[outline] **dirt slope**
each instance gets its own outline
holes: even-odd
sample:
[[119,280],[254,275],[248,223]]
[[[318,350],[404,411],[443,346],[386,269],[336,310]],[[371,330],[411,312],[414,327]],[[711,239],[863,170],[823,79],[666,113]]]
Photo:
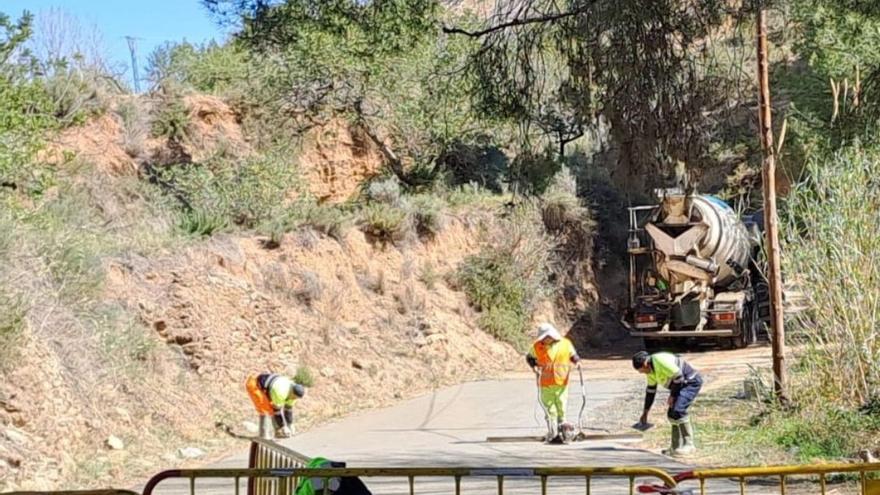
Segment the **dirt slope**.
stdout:
[[[219,420],[238,426],[253,415],[242,384],[246,374],[269,370],[294,374],[300,366],[311,370],[315,383],[298,407],[300,429],[352,411],[412,396],[439,385],[496,375],[521,363],[513,350],[478,329],[462,294],[449,290],[440,276],[453,269],[461,258],[475,249],[476,229],[453,220],[433,243],[381,250],[368,244],[360,232],[352,230],[341,244],[307,230],[288,236],[279,249],[265,250],[258,239],[235,237],[221,238],[152,260],[132,255],[109,262],[105,298],[131,309],[144,325],[134,322],[130,331],[142,333],[117,349],[136,358],[107,388],[86,389],[88,369],[65,369],[60,350],[45,342],[29,342],[19,365],[0,389],[3,425],[0,447],[2,488],[45,489],[60,486],[102,486],[182,462],[176,454],[178,447],[196,446],[209,452],[222,450],[228,443],[212,425]],[[121,438],[125,447],[111,451],[105,443],[111,434]]]

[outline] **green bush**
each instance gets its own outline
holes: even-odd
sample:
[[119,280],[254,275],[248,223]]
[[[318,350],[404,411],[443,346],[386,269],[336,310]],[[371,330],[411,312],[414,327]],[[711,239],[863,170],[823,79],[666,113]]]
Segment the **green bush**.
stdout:
[[866,446],[862,434],[871,431],[877,431],[880,426],[878,418],[854,411],[836,409],[827,406],[817,411],[813,410],[794,415],[789,415],[775,418],[771,426],[776,443],[793,453],[800,461],[809,462],[819,458],[830,459],[838,459],[851,457]]
[[494,251],[471,256],[464,260],[458,271],[458,283],[463,289],[474,308],[483,313],[479,318],[479,326],[495,337],[519,348],[526,346],[529,319],[531,297],[528,286],[516,264],[514,258],[507,253]]
[[226,218],[213,212],[208,211],[201,209],[196,209],[191,211],[187,211],[180,213],[178,226],[185,234],[201,237],[209,237],[226,229],[228,225]]
[[402,241],[410,231],[410,217],[407,211],[402,208],[383,203],[369,203],[360,212],[360,228],[370,238],[381,243],[390,243]]
[[460,265],[453,281],[455,286],[463,290],[474,308],[483,313],[479,319],[480,326],[492,335],[523,349],[527,343],[531,316],[536,303],[550,294],[547,279],[550,255],[553,246],[545,235],[538,210],[533,203],[524,203],[509,210],[502,222],[486,233],[485,246],[480,253],[467,257]]
[[243,159],[224,156],[217,156],[201,165],[187,164],[163,168],[156,171],[156,181],[178,199],[184,212],[181,225],[185,231],[202,235],[208,235],[229,225],[251,228],[264,225],[269,221],[284,214],[288,195],[297,188],[298,182],[294,169],[287,161],[282,153],[272,151],[261,155],[256,155]]
[[293,378],[294,382],[302,385],[305,387],[312,387],[314,384],[314,377],[309,368],[305,366],[298,367],[295,375]]
[[165,138],[175,142],[181,143],[188,140],[190,133],[190,119],[189,112],[185,105],[181,96],[177,94],[168,94],[160,100],[153,112],[151,127],[152,136],[158,138]]
[[234,43],[220,45],[212,41],[206,44],[195,45],[185,41],[180,43],[167,43],[155,49],[150,55],[148,61],[148,77],[155,84],[172,82],[181,86],[191,88],[204,93],[226,93],[248,81],[249,64],[245,53]]
[[[22,44],[30,37],[32,16],[26,15],[14,24],[8,17],[0,13],[0,69],[0,183],[2,188],[11,188],[30,193],[40,193],[45,190],[45,180],[48,174],[46,168],[36,165],[37,153],[44,147],[47,134],[59,127],[59,122],[54,118],[52,99],[39,78],[33,72],[36,62],[22,50]],[[13,52],[22,56],[12,57]]]

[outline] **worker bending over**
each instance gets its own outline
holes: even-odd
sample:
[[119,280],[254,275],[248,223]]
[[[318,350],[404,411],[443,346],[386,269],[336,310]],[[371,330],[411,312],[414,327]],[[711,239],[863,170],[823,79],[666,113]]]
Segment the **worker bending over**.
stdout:
[[[540,399],[545,411],[548,429],[546,442],[567,442],[565,419],[569,377],[573,363],[580,367],[580,359],[571,341],[567,338],[562,336],[554,326],[548,323],[542,323],[538,329],[538,336],[526,358],[529,365],[538,376],[540,391]],[[567,429],[573,432],[573,427]]]
[[639,372],[647,375],[647,386],[643,411],[639,422],[634,426],[638,429],[645,429],[649,427],[648,414],[654,402],[658,384],[670,390],[667,414],[671,424],[671,448],[662,450],[664,454],[678,456],[692,454],[696,449],[694,442],[694,431],[688,413],[688,409],[701,389],[702,377],[687,361],[671,353],[661,352],[650,355],[644,351],[639,351],[632,357],[632,365]]
[[259,415],[259,436],[264,439],[273,439],[271,423],[274,422],[276,436],[284,438],[290,437],[295,431],[294,425],[293,406],[295,400],[304,396],[305,390],[303,386],[295,383],[290,377],[272,373],[263,373],[256,376],[249,376],[246,383],[246,389]]

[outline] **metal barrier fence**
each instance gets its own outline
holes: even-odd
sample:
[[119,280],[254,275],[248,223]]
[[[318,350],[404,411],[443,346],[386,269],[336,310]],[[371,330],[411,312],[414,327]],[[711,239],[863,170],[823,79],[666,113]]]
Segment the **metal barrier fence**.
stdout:
[[[856,475],[859,481],[851,480],[851,484],[857,486],[860,495],[880,495],[880,480],[876,479],[880,473],[880,463],[830,463],[829,464],[750,467],[741,467],[702,469],[680,472],[673,477],[677,485],[644,485],[639,487],[639,493],[680,494],[693,494],[697,492],[701,495],[712,494],[711,490],[707,490],[707,481],[714,479],[730,480],[737,484],[741,495],[749,493],[749,484],[756,485],[757,479],[778,478],[778,485],[774,485],[774,490],[781,495],[786,495],[789,480],[794,477],[811,477],[807,481],[812,483],[809,493],[827,495],[829,475]],[[699,488],[687,488],[682,485],[695,480],[699,482]],[[759,485],[765,494],[768,487],[765,482]]]
[[61,491],[63,490],[49,492],[43,491],[21,491],[3,492],[3,495],[43,495],[47,493],[50,493],[54,495],[141,495],[137,492],[124,489],[97,489],[93,490],[73,490]]
[[[306,469],[302,468],[272,469],[213,469],[165,471],[153,477],[144,488],[143,495],[152,495],[157,486],[164,481],[175,478],[189,480],[189,495],[196,495],[196,479],[228,479],[235,483],[234,495],[240,495],[241,479],[247,479],[250,487],[252,483],[273,488],[266,494],[281,495],[292,495],[298,486],[295,480],[301,478],[322,479],[323,494],[330,495],[330,482],[332,478],[352,477],[367,478],[375,477],[407,479],[410,495],[416,495],[416,478],[450,478],[450,487],[455,495],[461,495],[463,478],[494,478],[496,482],[496,494],[501,495],[505,494],[505,480],[531,478],[540,480],[541,495],[547,495],[549,477],[584,478],[584,493],[591,495],[593,478],[619,478],[628,483],[630,495],[636,494],[636,478],[646,477],[655,479],[667,486],[675,486],[674,478],[660,469],[644,467],[623,467],[601,468],[579,467],[490,468],[336,468]],[[262,479],[275,481],[265,485],[260,484]]]
[[[249,469],[275,469],[304,468],[311,459],[300,453],[271,441],[259,439],[252,439],[250,448],[248,464]],[[290,493],[288,484],[292,483],[294,490],[298,482],[296,477],[288,480],[279,478],[262,478],[248,477],[247,495],[268,495],[280,493]]]

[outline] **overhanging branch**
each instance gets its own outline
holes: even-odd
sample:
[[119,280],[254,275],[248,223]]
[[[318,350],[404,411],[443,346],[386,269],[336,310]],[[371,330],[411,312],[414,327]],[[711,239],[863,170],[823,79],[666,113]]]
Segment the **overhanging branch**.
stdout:
[[554,22],[561,19],[578,15],[587,12],[593,5],[596,1],[575,10],[561,13],[537,17],[531,17],[522,19],[518,18],[478,31],[470,31],[456,27],[443,27],[442,32],[449,34],[462,34],[471,37],[481,37],[487,34],[513,27],[537,23]]

